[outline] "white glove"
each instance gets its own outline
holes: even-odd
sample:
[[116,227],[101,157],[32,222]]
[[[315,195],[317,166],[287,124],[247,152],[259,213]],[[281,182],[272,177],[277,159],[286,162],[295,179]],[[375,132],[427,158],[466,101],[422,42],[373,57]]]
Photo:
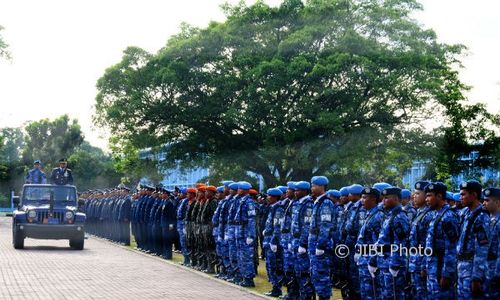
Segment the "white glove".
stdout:
[[292,247],[291,243],[288,243],[288,251],[292,252]]
[[326,252],[323,250],[317,249],[316,248],[315,253],[316,256],[320,256],[324,254]]
[[169,224],[169,230],[173,230],[174,229],[174,225],[173,224]]
[[228,235],[227,237],[226,235],[224,238],[225,241],[228,241],[229,239]]
[[265,231],[265,228],[262,232],[262,235],[265,236],[266,229]]
[[187,234],[187,232],[185,228],[183,228],[183,234]]
[[395,270],[391,268],[389,268],[389,271],[393,277],[397,277],[397,276],[399,272],[399,270]]
[[302,254],[306,253],[306,249],[300,246],[299,245],[298,252],[300,254]]
[[276,253],[277,251],[277,245],[270,244],[270,248],[273,253]]
[[354,262],[357,263],[359,259],[360,256],[362,256],[358,253],[354,254]]
[[217,242],[222,242],[222,238],[220,237],[218,237],[217,240]]
[[252,244],[254,240],[251,238],[246,238],[246,243],[247,245],[251,245]]
[[372,278],[375,278],[375,274],[378,268],[376,267],[375,267],[368,265],[368,269],[370,274]]

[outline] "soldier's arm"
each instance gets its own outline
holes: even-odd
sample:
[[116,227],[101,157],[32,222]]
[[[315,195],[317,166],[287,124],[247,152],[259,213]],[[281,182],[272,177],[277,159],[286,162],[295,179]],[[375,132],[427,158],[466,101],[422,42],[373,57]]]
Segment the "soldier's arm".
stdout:
[[41,182],[42,184],[46,184],[47,182],[46,174],[43,172],[41,172]]
[[303,225],[301,229],[299,241],[299,245],[304,248],[307,248],[308,244],[308,238],[310,229],[310,225],[312,220],[312,214],[313,206],[312,202],[307,202],[306,206],[304,210],[305,215],[303,216],[299,216],[303,218]]
[[318,242],[316,248],[321,250],[325,250],[331,238],[331,233],[334,223],[333,210],[333,206],[331,202],[327,202],[322,205],[320,212],[320,220],[318,238]]
[[472,278],[473,281],[482,281],[486,277],[487,265],[487,259],[490,239],[489,238],[489,233],[490,221],[489,217],[486,213],[482,213],[475,221],[474,228],[473,226],[475,239],[473,242],[474,244],[475,253],[473,261]]
[[458,240],[460,232],[459,227],[459,222],[458,218],[455,214],[451,213],[444,217],[443,218],[442,223],[443,233],[444,231],[445,245],[442,272],[441,271],[442,277],[449,278],[454,278],[456,271],[456,263],[457,259],[456,244]]
[[[398,247],[402,247],[406,246],[406,238],[409,233],[409,220],[405,213],[401,213],[394,219],[393,240],[395,245],[398,245]],[[402,255],[400,251],[395,251],[391,253],[389,263],[389,267],[394,269],[395,268],[403,267],[405,264],[406,257]]]
[[281,221],[284,215],[284,211],[282,207],[278,207],[275,213],[273,221],[272,219],[273,225],[271,241],[271,244],[275,245],[279,245],[280,244],[281,230]]

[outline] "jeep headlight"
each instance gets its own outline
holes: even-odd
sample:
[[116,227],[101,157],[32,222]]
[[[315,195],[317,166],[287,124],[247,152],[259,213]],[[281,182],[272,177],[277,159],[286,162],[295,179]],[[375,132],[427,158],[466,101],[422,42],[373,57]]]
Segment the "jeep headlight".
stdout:
[[28,213],[28,218],[33,219],[34,219],[38,216],[37,215],[35,210],[29,210]]
[[65,214],[65,218],[66,220],[70,220],[73,219],[74,215],[75,214],[71,211],[67,211]]

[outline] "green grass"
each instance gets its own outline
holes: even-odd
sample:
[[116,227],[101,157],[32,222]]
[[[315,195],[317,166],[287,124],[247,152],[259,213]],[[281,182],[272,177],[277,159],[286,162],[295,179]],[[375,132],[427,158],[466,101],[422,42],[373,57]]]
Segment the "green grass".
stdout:
[[[266,269],[264,260],[259,260],[258,273],[254,280],[256,286],[252,288],[246,288],[260,294],[264,294],[272,289],[272,285],[268,281]],[[173,253],[173,256],[171,262],[180,264],[183,260],[183,256],[177,253]],[[333,297],[330,299],[342,299],[340,290],[334,289],[333,292]],[[137,245],[133,236],[131,238],[131,243],[130,248],[135,249]],[[283,288],[283,293],[286,294],[286,288]],[[196,272],[198,271],[192,270]],[[260,253],[260,248],[259,251]]]

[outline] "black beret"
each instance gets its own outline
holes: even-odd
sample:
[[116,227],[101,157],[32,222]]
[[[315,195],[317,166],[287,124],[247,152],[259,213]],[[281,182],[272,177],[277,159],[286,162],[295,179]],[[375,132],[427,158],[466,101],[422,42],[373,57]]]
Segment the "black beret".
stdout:
[[426,192],[430,192],[446,194],[447,188],[447,186],[441,182],[433,182],[435,183],[430,183],[426,186],[425,191]]
[[398,195],[396,196],[401,197],[401,189],[396,187],[388,187],[382,191],[382,193],[384,196],[391,195]]
[[419,181],[415,183],[414,188],[416,190],[426,191],[425,190],[425,188],[431,183],[427,181]]
[[492,197],[496,197],[500,198],[500,188],[486,188],[483,193],[485,198]]
[[478,181],[474,180],[470,180],[466,182],[463,182],[460,186],[461,191],[463,189],[471,191],[480,191],[482,190],[482,186]]
[[369,187],[365,187],[362,191],[361,194],[372,195],[378,197],[376,198],[380,197],[380,191],[378,189]]

